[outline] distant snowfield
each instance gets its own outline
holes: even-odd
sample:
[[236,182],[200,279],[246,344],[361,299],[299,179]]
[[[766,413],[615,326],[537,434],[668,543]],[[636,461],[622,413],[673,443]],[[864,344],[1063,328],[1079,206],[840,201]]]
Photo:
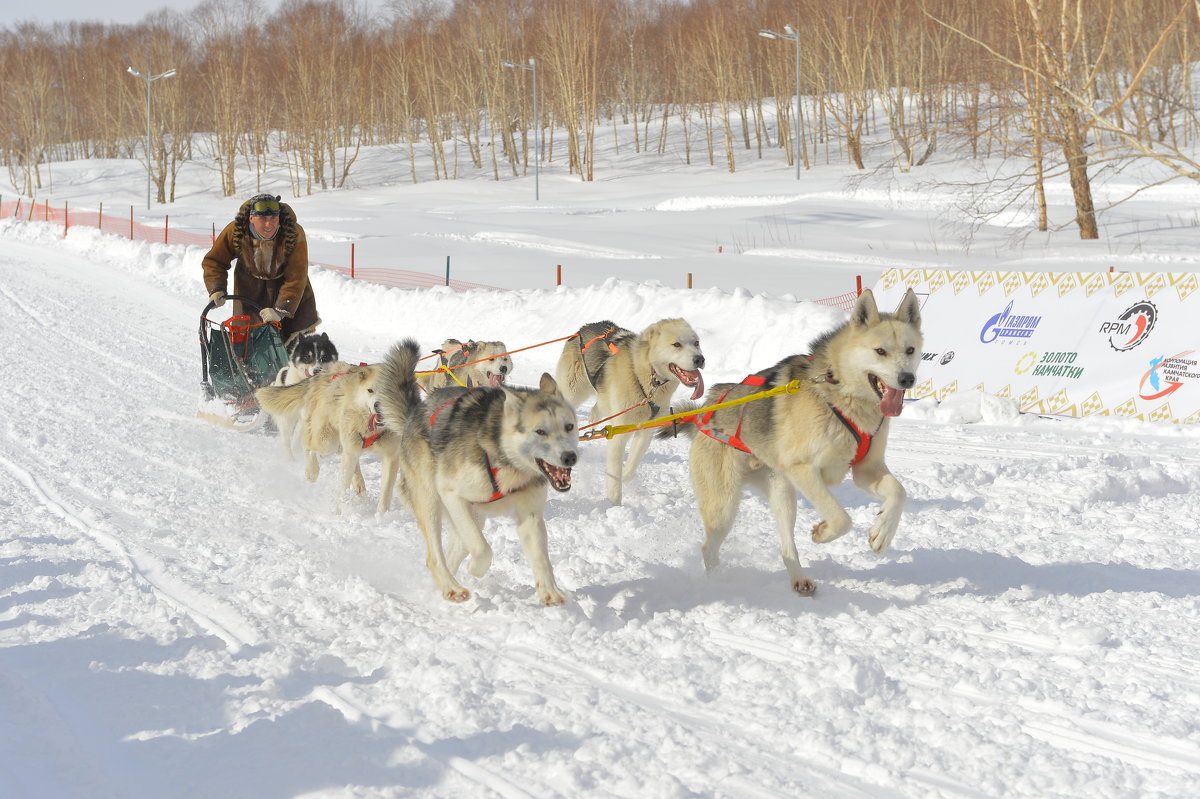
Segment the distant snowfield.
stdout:
[[[626,259],[655,259],[661,256],[611,248],[592,247],[569,241],[556,240],[529,234],[509,233],[481,231],[465,238],[469,241],[506,247],[536,250],[564,255],[573,255],[591,258]],[[454,239],[459,237],[450,235],[442,238]]]
[[751,196],[747,197],[724,196],[712,197],[680,197],[661,202],[653,209],[658,211],[675,212],[715,209],[767,207],[790,204],[807,198],[806,195],[785,195],[772,197]]
[[[366,459],[367,494],[333,514],[334,461],[310,485],[273,436],[222,431],[197,419],[202,251],[4,218],[0,224],[0,620],[0,797],[595,797],[978,797],[1179,799],[1200,786],[1200,548],[1200,429],[1106,419],[1058,420],[1017,415],[1010,402],[976,392],[910,404],[894,425],[887,459],[910,496],[894,547],[877,557],[864,540],[879,505],[847,481],[833,490],[855,522],[851,534],[820,547],[807,539],[815,514],[798,504],[800,554],[820,590],[809,600],[790,592],[767,503],[748,493],[718,569],[706,575],[699,557],[701,531],[682,441],[656,441],[620,508],[604,499],[602,443],[584,442],[570,493],[549,500],[550,558],[570,600],[564,608],[540,607],[511,520],[488,523],[496,561],[462,606],[441,601],[426,570],[419,531],[403,507],[376,516],[379,466]],[[592,184],[545,173],[538,204],[529,179],[383,184],[398,168],[393,153],[363,152],[356,188],[294,199],[315,261],[343,265],[356,241],[358,264],[440,271],[451,256],[456,277],[512,290],[388,289],[315,266],[311,274],[326,329],[348,361],[376,361],[403,335],[429,350],[449,337],[503,340],[516,350],[514,383],[531,384],[555,365],[562,337],[603,318],[638,331],[659,318],[682,315],[696,327],[708,359],[705,382],[734,381],[800,350],[846,314],[809,300],[843,293],[894,265],[1074,270],[1153,263],[1196,269],[1195,227],[1182,199],[1138,198],[1103,215],[1104,240],[1080,243],[1070,231],[1016,236],[994,224],[966,228],[949,209],[958,195],[931,190],[929,203],[872,200],[845,185],[846,169],[823,166],[802,176],[820,196],[769,205],[653,209],[684,198],[791,197],[795,172],[780,165],[615,175]],[[80,207],[136,204],[145,183],[136,163],[54,165],[53,198]],[[237,203],[218,197],[209,172],[186,170],[170,224],[204,232],[229,220]],[[1176,188],[1196,208],[1200,189]]]

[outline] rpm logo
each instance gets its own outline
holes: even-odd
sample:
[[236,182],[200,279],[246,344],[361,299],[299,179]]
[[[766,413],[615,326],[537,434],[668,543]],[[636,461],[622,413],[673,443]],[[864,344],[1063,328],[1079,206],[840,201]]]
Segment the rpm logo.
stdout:
[[1157,310],[1155,305],[1146,299],[1131,306],[1118,316],[1117,320],[1100,323],[1099,333],[1108,335],[1108,342],[1111,348],[1117,351],[1127,351],[1133,349],[1147,339],[1152,331],[1157,319]]

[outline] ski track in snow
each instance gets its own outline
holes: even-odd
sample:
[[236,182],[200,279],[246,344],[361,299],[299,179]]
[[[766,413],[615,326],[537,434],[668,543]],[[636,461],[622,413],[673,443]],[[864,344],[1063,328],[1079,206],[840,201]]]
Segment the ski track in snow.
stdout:
[[[940,424],[913,408],[894,426],[888,461],[909,490],[909,505],[892,551],[875,557],[863,538],[878,505],[847,482],[834,490],[855,521],[854,532],[823,547],[806,541],[813,514],[802,502],[797,527],[800,550],[820,588],[811,600],[790,594],[767,504],[748,496],[717,572],[704,575],[683,442],[656,442],[620,509],[604,502],[600,444],[584,443],[573,490],[548,506],[552,559],[571,600],[560,610],[539,607],[511,521],[488,522],[496,563],[463,606],[441,602],[424,567],[421,537],[405,509],[374,514],[379,464],[365,460],[368,494],[332,514],[333,460],[313,487],[271,436],[220,431],[192,417],[199,387],[193,296],[171,288],[194,278],[195,261],[94,260],[22,241],[11,229],[0,262],[0,357],[25,367],[0,398],[0,754],[0,793],[6,796],[170,795],[185,783],[196,796],[792,797],[1181,796],[1200,783],[1196,618],[1200,579],[1193,526],[1200,513],[1200,459],[1195,432],[1031,419],[1005,426]],[[546,292],[545,313],[507,338],[544,341],[570,325],[571,292]],[[390,319],[419,319],[430,295],[357,286]],[[743,313],[764,340],[806,338],[794,311]],[[432,328],[337,339],[346,350],[377,358],[394,338],[413,331],[432,347],[444,333]],[[554,353],[537,352],[518,362],[518,382],[553,364]],[[321,296],[336,308],[336,282]]]

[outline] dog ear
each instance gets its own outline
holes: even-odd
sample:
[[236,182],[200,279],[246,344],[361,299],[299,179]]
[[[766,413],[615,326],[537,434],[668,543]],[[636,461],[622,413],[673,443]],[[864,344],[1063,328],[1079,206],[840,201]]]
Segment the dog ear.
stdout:
[[871,290],[865,289],[862,293],[851,312],[851,323],[860,326],[867,326],[878,322],[880,318],[878,308]]
[[503,413],[507,424],[514,425],[519,425],[521,412],[523,408],[525,397],[522,393],[512,390],[503,385],[498,386],[503,396]]
[[545,393],[554,394],[560,394],[557,383],[553,377],[548,373],[544,372],[541,377],[539,383],[539,389]]
[[917,297],[910,286],[902,298],[896,310],[896,316],[902,321],[913,325],[919,328],[921,320],[920,309],[920,305]]

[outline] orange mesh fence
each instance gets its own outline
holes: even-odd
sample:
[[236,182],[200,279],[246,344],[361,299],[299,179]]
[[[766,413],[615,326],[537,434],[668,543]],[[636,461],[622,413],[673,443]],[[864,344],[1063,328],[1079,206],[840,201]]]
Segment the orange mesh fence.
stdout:
[[812,300],[814,302],[843,310],[850,311],[854,306],[858,299],[859,295],[857,291],[853,291],[832,297]]
[[[0,217],[13,217],[28,221],[46,222],[63,225],[64,236],[71,226],[86,226],[134,240],[160,243],[209,247],[215,238],[213,233],[200,234],[170,228],[168,215],[161,226],[151,226],[136,222],[133,208],[110,211],[102,207],[98,211],[72,210],[67,206],[55,208],[48,204],[19,199],[15,201],[0,202]],[[499,287],[459,280],[429,273],[385,267],[345,267],[316,262],[310,262],[349,277],[385,286],[401,288],[428,288],[445,285],[454,290],[485,289],[506,290]],[[857,300],[860,291],[852,291],[837,296],[812,300],[817,303],[849,311]]]

